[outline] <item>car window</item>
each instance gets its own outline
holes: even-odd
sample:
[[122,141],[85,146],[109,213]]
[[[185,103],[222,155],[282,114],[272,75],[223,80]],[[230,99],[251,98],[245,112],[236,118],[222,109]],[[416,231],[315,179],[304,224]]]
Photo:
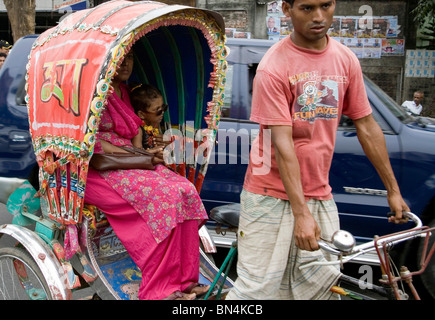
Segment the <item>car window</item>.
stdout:
[[[253,88],[253,82],[256,72],[258,65],[258,63],[253,63],[248,65],[248,75],[249,79],[248,83],[249,95],[249,102],[251,102],[252,98]],[[248,104],[250,105],[250,103]]]
[[21,105],[22,106],[26,105],[25,96],[26,96],[26,92],[25,88],[26,80],[24,76],[23,77],[17,89],[16,97],[16,101],[17,105]]
[[[381,128],[384,133],[385,134],[389,134],[393,133],[392,129],[391,128],[381,115],[377,112],[376,108],[372,105],[372,113],[374,118]],[[345,115],[342,115],[340,121],[339,125],[338,130],[350,132],[356,132],[356,128],[354,124],[352,119]]]
[[[379,125],[385,134],[394,134],[394,131],[381,114],[377,110],[374,104],[378,105],[380,104],[390,110],[394,116],[404,123],[409,122],[413,119],[390,97],[371,80],[367,77],[364,77],[364,82],[367,89],[375,95],[373,96],[369,96],[369,101],[371,105],[373,112],[373,116],[376,121]],[[356,129],[352,120],[348,117],[343,115],[340,120],[339,130],[350,131],[355,131]]]
[[224,91],[225,92],[221,117],[224,118],[235,118],[241,120],[248,120],[250,115],[253,87],[253,82],[257,68],[258,63],[244,64],[232,64],[230,63],[226,72],[226,81]]
[[229,67],[226,73],[226,81],[224,94],[224,102],[221,117],[224,118],[242,120],[249,120],[251,110],[251,106],[253,87],[253,82],[258,65],[265,53],[273,42],[267,43],[267,46],[263,43],[257,44],[250,42],[245,42],[240,40],[240,43],[231,43],[234,41],[230,39],[227,44],[229,49],[230,54],[228,55],[227,60]]

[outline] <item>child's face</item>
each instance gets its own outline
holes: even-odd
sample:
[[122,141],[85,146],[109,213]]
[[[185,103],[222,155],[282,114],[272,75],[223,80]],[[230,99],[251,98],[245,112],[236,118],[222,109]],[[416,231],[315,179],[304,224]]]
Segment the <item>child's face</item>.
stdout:
[[150,105],[146,111],[142,112],[140,112],[139,116],[148,124],[152,125],[156,125],[160,123],[162,121],[164,112],[163,108],[163,100],[162,96],[152,100],[151,101]]

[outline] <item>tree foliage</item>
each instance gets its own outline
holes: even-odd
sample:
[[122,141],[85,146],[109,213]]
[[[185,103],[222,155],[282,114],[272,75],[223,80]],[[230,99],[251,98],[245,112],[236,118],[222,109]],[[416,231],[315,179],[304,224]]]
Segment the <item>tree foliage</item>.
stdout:
[[417,5],[415,9],[411,12],[414,16],[414,21],[419,27],[423,26],[428,19],[433,20],[435,16],[435,0],[419,0]]
[[411,12],[414,16],[414,21],[420,29],[420,37],[425,40],[429,40],[429,45],[424,47],[427,49],[435,49],[435,0],[419,0],[417,5],[415,9]]

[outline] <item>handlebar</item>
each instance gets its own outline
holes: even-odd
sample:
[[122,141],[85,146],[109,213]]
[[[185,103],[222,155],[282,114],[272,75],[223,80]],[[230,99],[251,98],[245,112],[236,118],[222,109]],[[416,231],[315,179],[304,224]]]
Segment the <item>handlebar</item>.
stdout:
[[[410,212],[403,212],[404,217],[410,219],[415,225],[413,228],[400,232],[384,236],[379,241],[378,239],[375,245],[375,240],[362,244],[356,246],[354,236],[346,231],[341,230],[334,233],[332,237],[331,241],[323,240],[324,239],[318,241],[319,247],[323,250],[337,256],[341,256],[343,258],[337,261],[319,262],[314,262],[301,266],[300,269],[315,265],[338,264],[347,262],[361,255],[371,251],[376,250],[376,246],[379,247],[386,242],[393,243],[397,243],[411,239],[420,236],[425,238],[426,234],[422,229],[422,222],[418,216]],[[390,216],[395,214],[390,212],[386,215]]]

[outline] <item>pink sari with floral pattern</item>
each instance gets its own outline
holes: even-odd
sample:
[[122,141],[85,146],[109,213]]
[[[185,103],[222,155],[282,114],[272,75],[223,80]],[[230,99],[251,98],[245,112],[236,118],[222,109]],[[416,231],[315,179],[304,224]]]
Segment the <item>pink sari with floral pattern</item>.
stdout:
[[[139,291],[139,299],[165,299],[175,292],[186,290],[198,281],[199,273],[199,243],[198,228],[204,224],[208,217],[201,200],[194,186],[191,182],[162,165],[157,165],[155,170],[111,170],[98,172],[90,168],[88,175],[85,197],[86,203],[95,205],[104,212],[118,237],[142,272],[142,281]],[[108,106],[102,114],[98,138],[95,148],[96,153],[103,152],[99,140],[105,140],[115,145],[131,144],[131,140],[138,132],[140,120],[134,113],[128,98],[128,92],[123,85],[122,90],[125,103],[114,94],[108,99]]]

